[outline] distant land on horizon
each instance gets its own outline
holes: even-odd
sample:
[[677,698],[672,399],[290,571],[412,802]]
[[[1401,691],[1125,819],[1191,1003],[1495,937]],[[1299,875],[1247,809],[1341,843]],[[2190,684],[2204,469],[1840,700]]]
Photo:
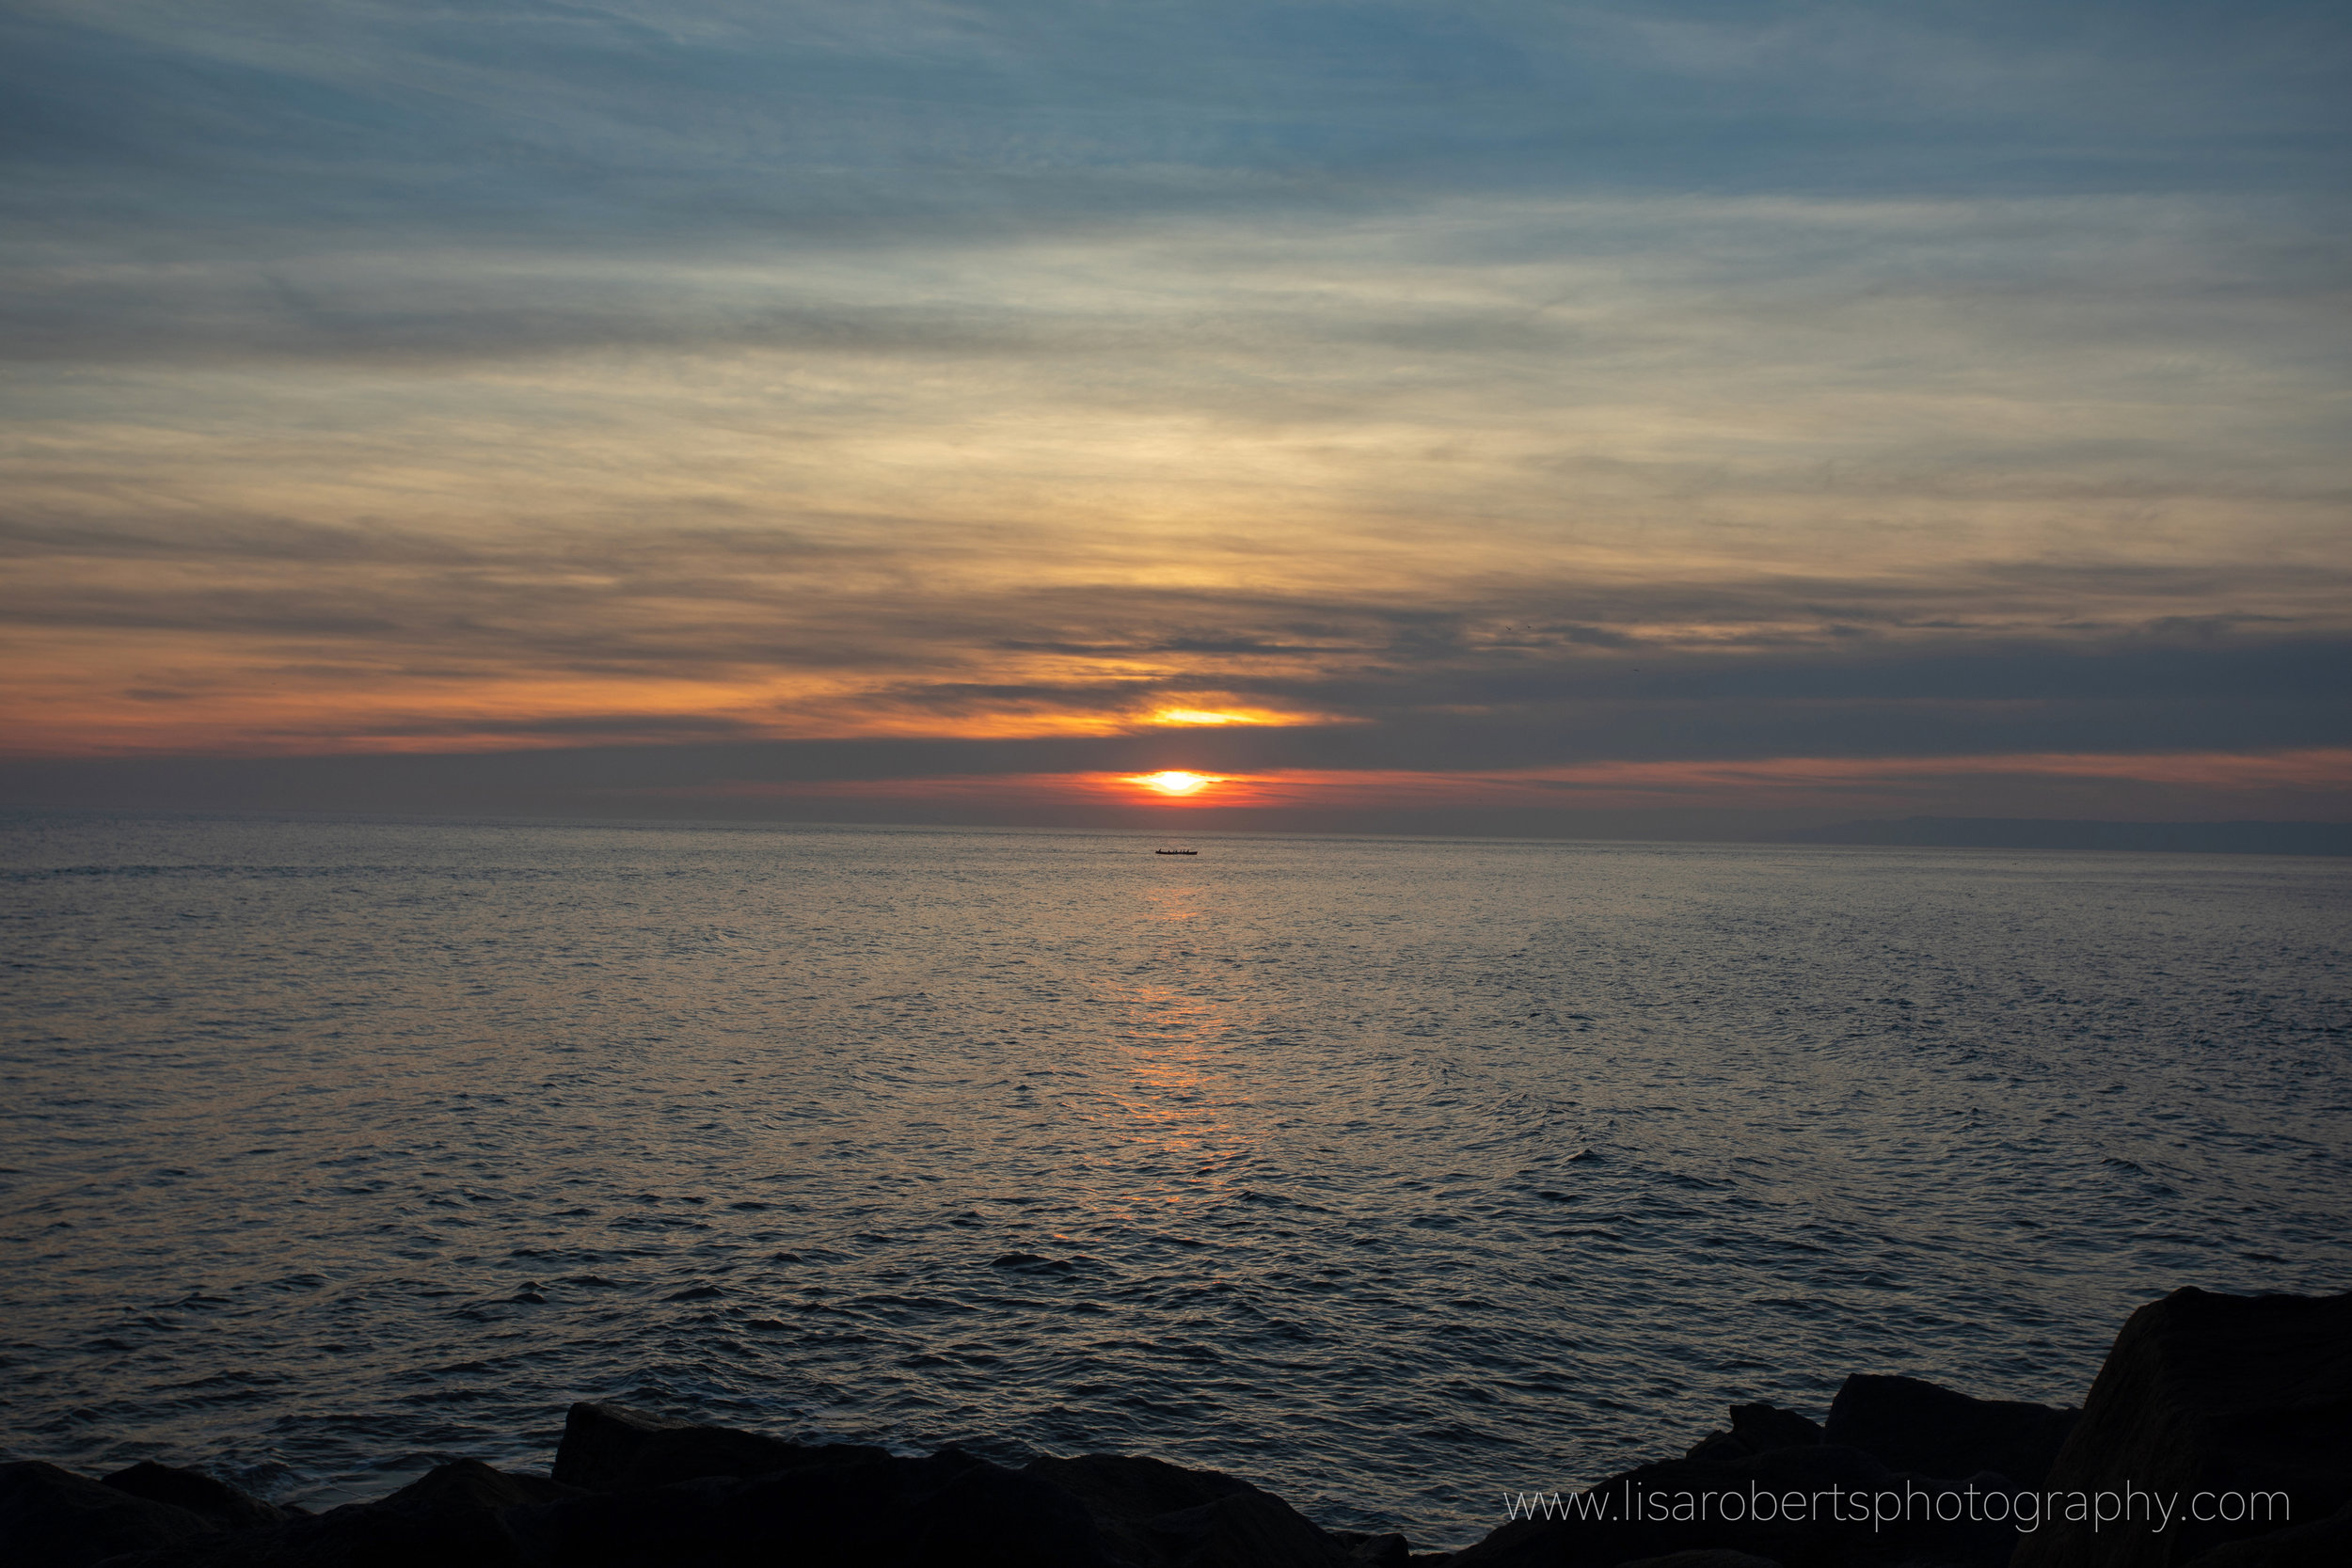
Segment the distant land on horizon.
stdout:
[[1899,819],[1859,820],[1792,832],[1790,842],[1833,845],[2304,855],[2352,855],[2352,823],[2278,821],[2143,822],[1985,817],[1911,816]]

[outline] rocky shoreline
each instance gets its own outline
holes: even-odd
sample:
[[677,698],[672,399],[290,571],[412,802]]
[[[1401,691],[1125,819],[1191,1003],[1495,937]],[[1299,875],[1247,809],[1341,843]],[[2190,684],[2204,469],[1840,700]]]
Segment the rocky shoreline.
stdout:
[[1273,1496],[1232,1477],[1128,1456],[1045,1457],[1013,1469],[950,1449],[915,1459],[856,1444],[805,1445],[597,1402],[573,1405],[549,1476],[501,1471],[470,1460],[444,1465],[387,1498],[313,1515],[255,1499],[199,1472],[147,1463],[95,1480],[39,1461],[0,1465],[0,1560],[27,1568],[652,1568],[783,1563],[1029,1568],[2334,1568],[2352,1561],[2352,1297],[2228,1296],[2185,1289],[2140,1309],[2125,1324],[2080,1410],[1972,1398],[1911,1378],[1860,1374],[1848,1378],[1821,1422],[1763,1403],[1733,1406],[1728,1424],[1677,1457],[1643,1465],[1581,1493],[1519,1497],[1523,1516],[1454,1553],[1419,1551],[1404,1537],[1324,1530]]

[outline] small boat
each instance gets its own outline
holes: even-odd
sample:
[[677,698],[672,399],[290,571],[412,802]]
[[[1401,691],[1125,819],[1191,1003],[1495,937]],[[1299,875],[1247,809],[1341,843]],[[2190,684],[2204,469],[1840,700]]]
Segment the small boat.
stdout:
[[1155,855],[1171,856],[1179,855],[1185,856],[1197,855],[1200,851],[1193,849],[1170,849],[1163,848],[1152,851]]

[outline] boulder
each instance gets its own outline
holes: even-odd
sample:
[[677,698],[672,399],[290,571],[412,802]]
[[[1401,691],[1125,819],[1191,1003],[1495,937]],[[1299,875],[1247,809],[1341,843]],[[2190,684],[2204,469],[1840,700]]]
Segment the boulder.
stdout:
[[1022,1472],[1055,1485],[1077,1497],[1094,1513],[1115,1519],[1139,1520],[1189,1509],[1254,1490],[1249,1484],[1216,1471],[1194,1470],[1152,1458],[1110,1455],[1085,1455],[1069,1458],[1047,1456],[1031,1461]]
[[475,1460],[458,1460],[443,1465],[377,1502],[334,1511],[326,1518],[391,1515],[416,1520],[477,1520],[493,1516],[509,1508],[550,1502],[579,1495],[579,1489],[544,1478],[500,1470]]
[[801,1465],[751,1478],[711,1477],[654,1487],[610,1491],[507,1513],[505,1520],[527,1563],[576,1568],[660,1568],[804,1561],[975,1568],[1120,1568],[1101,1547],[1092,1518],[1073,1496],[1049,1483],[951,1449],[923,1458],[866,1457]]
[[1361,1568],[1409,1568],[1413,1556],[1408,1539],[1400,1533],[1375,1533],[1331,1530],[1327,1532],[1347,1554],[1350,1562]]
[[1731,1428],[1712,1434],[1689,1449],[1686,1458],[1732,1460],[1788,1448],[1817,1445],[1824,1441],[1822,1426],[1794,1412],[1781,1410],[1766,1402],[1736,1404],[1730,1407]]
[[2041,1485],[2079,1412],[2018,1402],[1979,1400],[1910,1377],[1858,1374],[1849,1377],[1834,1400],[1822,1431],[1822,1441],[1861,1449],[1893,1469],[1940,1477],[1963,1477],[1992,1470],[2029,1491]]
[[[2326,1525],[2352,1501],[2352,1293],[2326,1297],[2233,1296],[2184,1289],[2137,1309],[2122,1329],[2045,1484],[2051,1494],[2139,1493],[2174,1499],[2174,1519],[2165,1529],[2053,1519],[2020,1544],[2016,1568],[2180,1568],[2227,1544],[2281,1534],[2276,1553],[2302,1550],[2284,1532]],[[2255,1518],[2200,1520],[2183,1517],[2201,1492],[2214,1497],[2206,1511],[2218,1513],[2222,1494],[2284,1493],[2283,1509],[2246,1509]],[[2268,1561],[2251,1551],[2237,1560]]]
[[134,1497],[187,1510],[225,1530],[243,1530],[281,1524],[303,1514],[275,1506],[198,1470],[165,1465],[152,1461],[146,1461],[101,1478],[101,1484]]
[[476,1460],[447,1463],[378,1502],[336,1510],[322,1517],[312,1538],[349,1549],[349,1556],[328,1555],[319,1560],[358,1565],[375,1562],[433,1563],[435,1568],[505,1568],[521,1560],[501,1517],[509,1509],[551,1502],[577,1494],[575,1489],[540,1478],[500,1471]]
[[887,1449],[861,1445],[801,1445],[775,1437],[662,1417],[617,1403],[580,1402],[570,1407],[554,1463],[553,1477],[558,1482],[592,1491],[640,1490],[708,1476],[746,1478],[799,1467],[835,1465],[888,1458]]
[[1350,1568],[1351,1556],[1338,1542],[1272,1495],[1252,1488],[1199,1506],[1142,1520],[1136,1532],[1151,1552],[1135,1560],[1160,1568]]
[[2352,1504],[2324,1519],[2277,1529],[2259,1536],[2222,1544],[2195,1558],[2190,1568],[2339,1568],[2352,1560]]
[[778,1557],[917,1564],[994,1562],[1116,1568],[1348,1568],[1348,1549],[1278,1499],[1235,1478],[1142,1458],[1103,1455],[1038,1458],[1017,1472],[951,1449],[918,1460],[859,1445],[803,1445],[723,1428],[698,1426],[623,1406],[584,1402],[572,1407],[556,1460],[556,1478],[597,1495],[515,1510],[503,1517],[528,1563],[596,1565],[767,1561]]
[[474,1460],[447,1463],[381,1500],[336,1508],[323,1514],[227,1533],[217,1532],[108,1568],[523,1568],[524,1560],[502,1521],[508,1511],[581,1495],[542,1478],[501,1472]]
[[615,1402],[580,1402],[570,1405],[553,1463],[552,1475],[557,1481],[593,1491],[618,1490],[629,1465],[657,1433],[689,1429],[693,1424]]
[[184,1508],[138,1497],[36,1460],[0,1464],[0,1544],[7,1545],[9,1561],[50,1568],[82,1568],[120,1554],[166,1548],[218,1535],[212,1522]]
[[1337,1564],[1388,1560],[1356,1558],[1352,1544],[1320,1529],[1273,1496],[1221,1472],[1188,1469],[1152,1458],[1086,1454],[1072,1458],[1045,1457],[1030,1462],[1021,1474],[1051,1483],[1077,1499],[1092,1518],[1098,1534],[1113,1556],[1147,1563]]

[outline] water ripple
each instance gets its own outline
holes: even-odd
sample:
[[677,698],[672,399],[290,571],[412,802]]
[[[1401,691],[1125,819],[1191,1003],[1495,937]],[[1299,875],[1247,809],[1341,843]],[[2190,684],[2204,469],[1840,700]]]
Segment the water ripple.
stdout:
[[2169,1287],[2328,1290],[2352,1284],[2352,1022],[2342,938],[2352,876],[2331,862],[1885,850],[1219,840],[1177,862],[1121,836],[50,817],[7,826],[6,1159],[0,1165],[0,1398],[10,1450],[95,1470],[154,1456],[313,1504],[380,1494],[448,1456],[544,1465],[567,1400],[609,1396],[788,1433],[998,1455],[1125,1448],[1245,1473],[1334,1525],[1462,1540],[1492,1525],[1496,1493],[1595,1477],[1705,1430],[1734,1399],[1820,1407],[1848,1370],[1913,1371],[1986,1394],[2077,1399],[2126,1310]]

